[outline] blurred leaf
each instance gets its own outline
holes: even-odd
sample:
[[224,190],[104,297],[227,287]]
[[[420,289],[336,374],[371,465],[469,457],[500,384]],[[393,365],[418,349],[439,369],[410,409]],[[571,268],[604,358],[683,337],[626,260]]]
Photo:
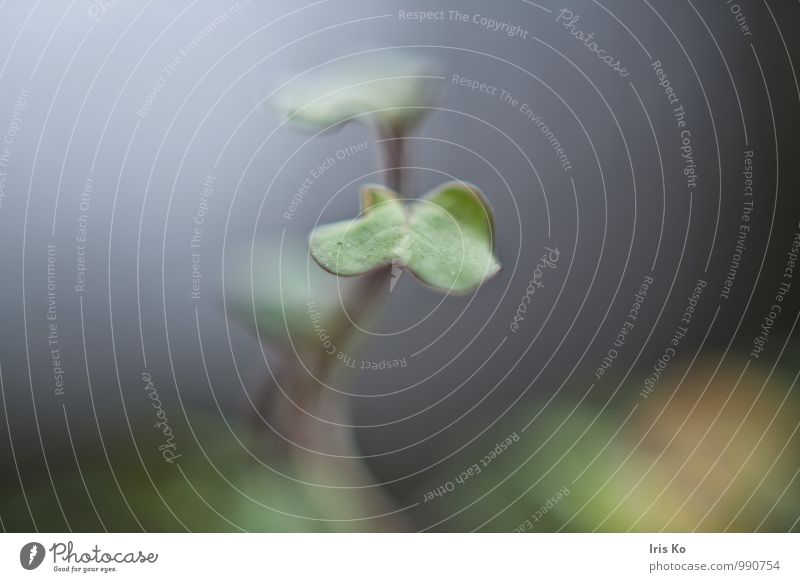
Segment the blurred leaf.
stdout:
[[[548,405],[544,411],[533,409],[510,420],[438,475],[431,489],[484,458],[492,443],[515,429],[522,438],[478,474],[425,507],[438,513],[447,530],[511,531],[523,526],[523,531],[790,531],[800,513],[800,489],[795,476],[800,467],[800,432],[796,432],[797,395],[789,393],[796,370],[771,371],[751,365],[740,381],[743,364],[729,355],[728,366],[717,369],[717,360],[697,361],[685,379],[679,373],[663,378],[650,398],[641,399],[636,382],[627,386],[628,398],[618,399],[603,411],[603,403],[586,399],[578,406],[563,398]],[[537,412],[542,412],[524,433],[519,432]],[[568,494],[555,499],[566,488]]]
[[247,326],[257,326],[260,337],[267,342],[286,343],[289,337],[296,343],[319,342],[311,316],[319,317],[330,334],[342,313],[341,298],[347,297],[350,291],[351,281],[339,281],[316,268],[309,260],[305,241],[287,236],[284,240],[282,250],[280,240],[258,242],[252,249],[249,245],[241,248],[233,253],[228,295],[233,315]]
[[329,128],[352,119],[363,123],[372,122],[381,128],[408,128],[424,116],[437,101],[438,93],[435,88],[430,65],[427,61],[397,54],[361,54],[334,63],[322,70],[296,80],[278,95],[275,105],[292,123],[315,130]]

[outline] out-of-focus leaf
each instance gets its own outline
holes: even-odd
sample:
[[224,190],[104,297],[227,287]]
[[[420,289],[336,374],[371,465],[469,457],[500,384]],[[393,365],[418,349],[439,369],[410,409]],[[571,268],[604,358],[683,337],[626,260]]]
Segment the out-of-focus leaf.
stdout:
[[322,326],[332,333],[334,324],[341,316],[342,299],[349,293],[351,282],[344,280],[339,282],[318,269],[309,260],[305,242],[288,236],[284,239],[282,251],[280,240],[258,242],[253,249],[248,245],[232,253],[230,274],[227,293],[232,314],[248,326],[256,325],[262,340],[283,343],[290,337],[294,343],[317,341],[317,330]]
[[[717,369],[716,361],[696,363],[684,379],[680,373],[663,378],[646,400],[640,397],[641,384],[630,383],[627,398],[618,399],[603,410],[602,402],[585,400],[576,409],[574,401],[553,401],[543,411],[533,408],[504,424],[494,435],[495,440],[514,430],[521,439],[484,467],[480,463],[490,449],[493,436],[482,439],[439,475],[430,488],[452,479],[475,462],[484,468],[450,492],[425,503],[427,512],[437,512],[447,530],[538,531],[787,531],[798,526],[795,520],[800,513],[800,491],[796,484],[800,446],[796,431],[797,394],[788,394],[793,376],[751,365],[740,381],[743,364],[729,355],[728,366]],[[542,412],[524,432],[519,432],[537,412]]]
[[292,82],[276,98],[275,107],[293,123],[316,130],[329,128],[351,120],[367,123],[372,122],[380,128],[393,129],[410,127],[423,117],[437,101],[438,93],[431,65],[428,61],[397,53],[381,54],[368,53],[354,56],[337,62]]

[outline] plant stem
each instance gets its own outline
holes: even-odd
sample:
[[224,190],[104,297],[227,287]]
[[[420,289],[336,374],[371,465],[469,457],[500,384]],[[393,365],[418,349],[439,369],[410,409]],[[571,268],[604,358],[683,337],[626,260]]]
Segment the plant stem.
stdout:
[[[337,357],[317,349],[310,374],[300,365],[283,366],[278,381],[283,390],[289,392],[294,404],[276,398],[273,402],[283,401],[282,410],[276,420],[280,430],[289,440],[316,453],[311,453],[298,446],[291,446],[290,452],[299,478],[310,482],[331,484],[340,487],[352,484],[350,488],[341,490],[312,486],[309,490],[321,514],[332,519],[341,519],[354,516],[342,515],[342,511],[349,511],[360,516],[380,516],[384,517],[349,523],[358,531],[410,531],[412,527],[404,516],[396,511],[396,504],[377,483],[358,449],[352,424],[348,397],[327,388],[324,384],[331,384],[337,374]],[[342,317],[332,334],[339,347],[347,351],[355,346],[357,333],[355,325],[365,322],[385,293],[390,277],[389,266],[364,274],[358,281],[343,308],[349,317]],[[379,132],[386,169],[387,185],[398,193],[402,192],[404,173],[405,149],[401,131],[395,127]],[[272,387],[273,394],[279,391]]]
[[403,138],[405,133],[402,129],[394,127],[390,127],[377,130],[381,140],[381,150],[385,165],[385,169],[387,186],[402,196],[403,195],[406,154],[405,140]]

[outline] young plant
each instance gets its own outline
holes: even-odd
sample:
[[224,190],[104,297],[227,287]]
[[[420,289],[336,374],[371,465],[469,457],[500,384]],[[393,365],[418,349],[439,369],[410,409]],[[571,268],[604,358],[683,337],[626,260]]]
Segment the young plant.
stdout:
[[406,134],[434,107],[438,97],[433,69],[428,62],[397,54],[365,53],[341,62],[320,74],[304,77],[279,94],[276,104],[290,122],[301,127],[322,130],[337,128],[349,122],[360,122],[372,127],[380,138],[387,167],[387,186],[366,185],[361,190],[362,213],[355,220],[319,227],[311,236],[311,254],[324,269],[341,276],[361,275],[388,265],[405,268],[426,284],[445,292],[465,293],[475,288],[501,268],[492,252],[494,227],[491,208],[478,188],[462,182],[447,182],[415,203],[406,204],[397,192],[402,192]]
[[[335,129],[349,122],[360,122],[373,130],[383,151],[387,185],[365,185],[361,191],[361,211],[355,219],[317,227],[310,236],[310,254],[322,268],[341,277],[359,276],[349,285],[335,285],[340,310],[330,309],[328,325],[340,348],[351,354],[358,323],[372,313],[397,268],[409,271],[420,281],[441,292],[458,294],[472,291],[501,269],[493,251],[494,225],[492,210],[479,188],[462,182],[448,182],[419,199],[410,199],[405,192],[405,160],[408,133],[437,104],[439,78],[427,61],[396,55],[367,53],[326,64],[323,73],[301,76],[279,94],[273,105],[294,125],[319,132]],[[299,352],[293,341],[291,351],[285,350],[284,364],[277,374],[272,374],[265,391],[273,395],[283,393],[291,397],[292,406],[283,406],[282,418],[272,419],[290,442],[303,445],[290,447],[299,474],[310,482],[357,483],[352,488],[339,491],[335,501],[330,489],[320,488],[319,510],[330,516],[332,508],[349,507],[355,512],[384,516],[380,520],[360,522],[360,529],[402,530],[410,528],[389,498],[375,485],[355,443],[345,399],[325,386],[337,376],[336,357],[322,351],[319,341],[310,341]],[[288,334],[299,339],[308,335],[289,324],[284,306],[268,305],[278,298],[262,297],[263,313],[282,313]],[[310,367],[297,361],[298,353],[312,354]],[[309,455],[302,447],[328,453]],[[270,408],[281,408],[278,397]]]

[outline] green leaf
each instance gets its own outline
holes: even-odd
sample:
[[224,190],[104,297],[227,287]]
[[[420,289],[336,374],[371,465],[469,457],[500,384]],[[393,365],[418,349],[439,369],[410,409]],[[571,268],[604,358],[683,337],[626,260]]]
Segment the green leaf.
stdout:
[[287,343],[290,337],[293,342],[319,347],[319,340],[309,314],[309,302],[313,302],[314,309],[319,313],[327,328],[340,318],[342,309],[339,294],[347,295],[350,291],[347,282],[336,282],[308,262],[307,244],[304,239],[287,235],[282,242],[278,237],[260,240],[253,245],[247,244],[229,251],[227,273],[227,295],[232,315],[248,328],[257,328],[260,338],[276,345]]
[[373,122],[381,128],[394,130],[410,127],[425,115],[439,98],[430,64],[426,61],[405,55],[368,53],[347,58],[294,81],[277,95],[274,106],[293,123],[316,130],[328,128],[352,120],[364,123]]
[[406,269],[423,282],[445,292],[464,293],[472,290],[501,269],[493,251],[493,225],[492,211],[481,192],[474,186],[450,181],[419,200],[404,205],[391,190],[381,186],[366,186],[362,191],[362,210],[358,218],[319,227],[311,234],[310,249],[313,257],[324,269],[341,276],[354,276],[391,264]]

